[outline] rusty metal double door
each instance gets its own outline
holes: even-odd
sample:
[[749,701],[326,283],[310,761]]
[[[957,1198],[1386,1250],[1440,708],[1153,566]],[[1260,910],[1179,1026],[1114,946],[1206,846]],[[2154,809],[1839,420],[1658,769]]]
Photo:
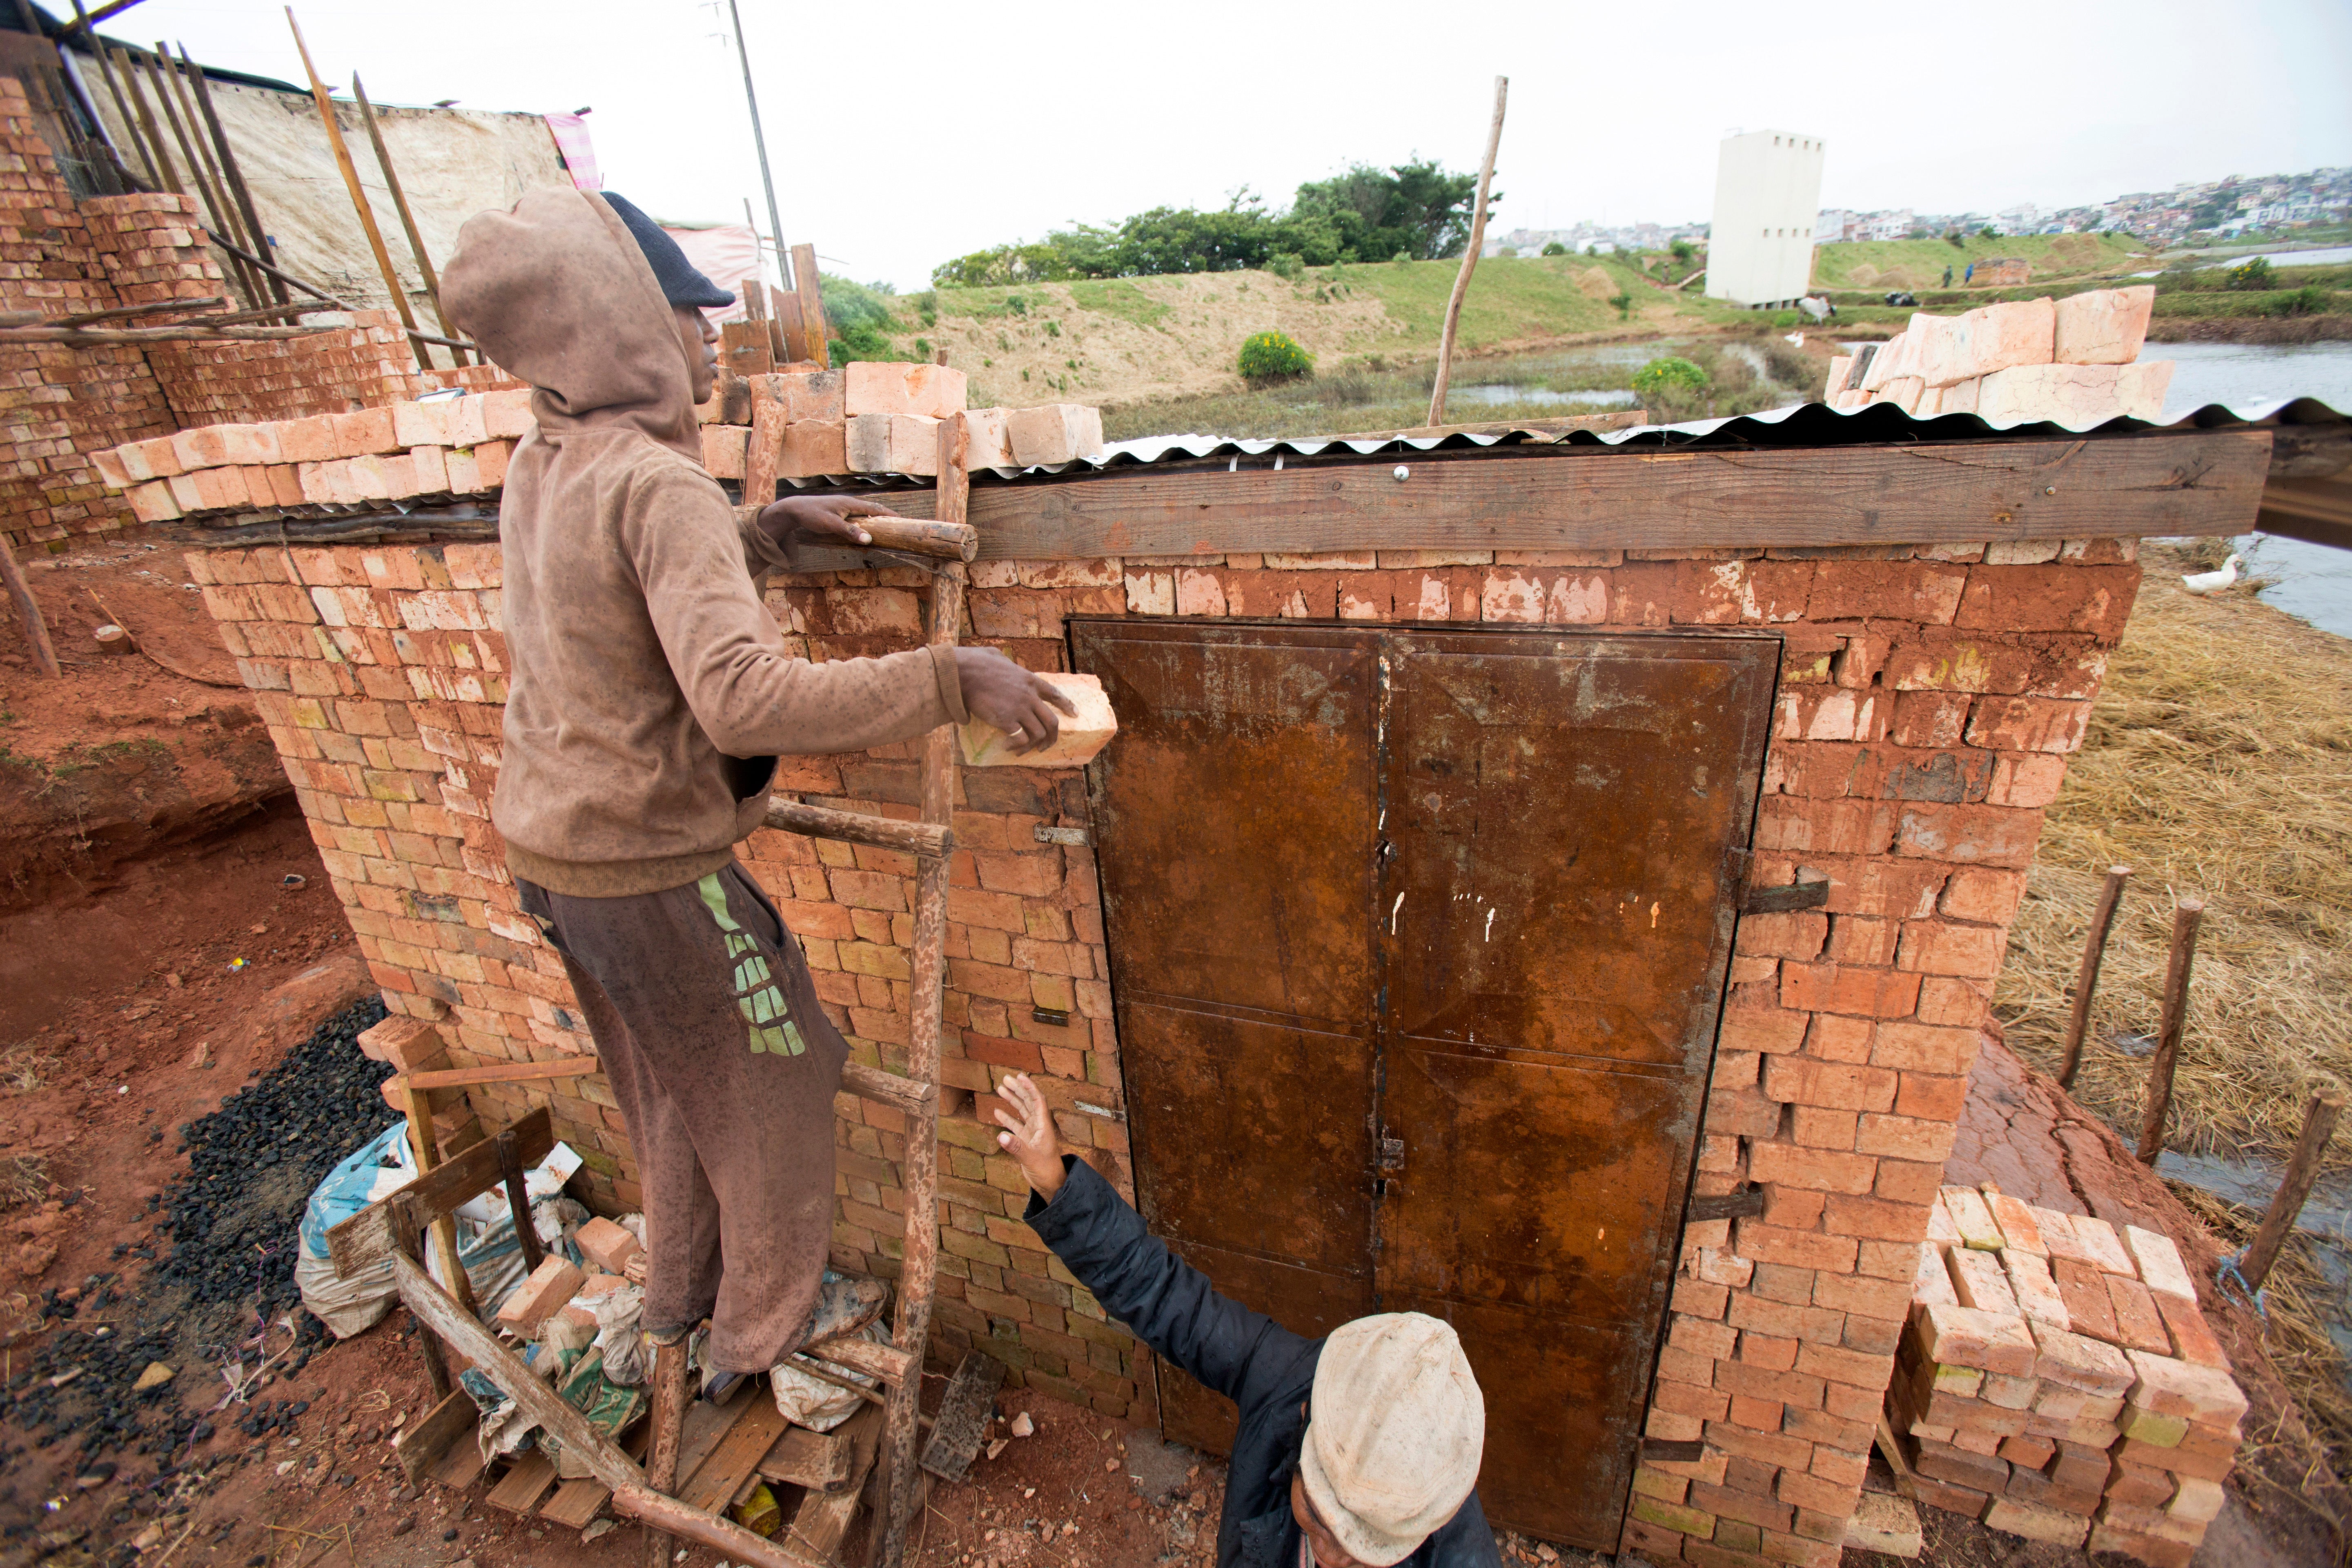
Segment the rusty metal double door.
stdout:
[[[1101,677],[1122,727],[1089,777],[1139,1198],[1151,1229],[1233,1297],[1310,1336],[1371,1311],[1421,1310],[1451,1321],[1461,1336],[1488,1405],[1481,1501],[1494,1522],[1607,1552],[1616,1547],[1679,1238],[1732,938],[1737,896],[1731,850],[1748,842],[1778,666],[1778,639],[1749,635],[1635,636],[1101,618],[1070,622],[1075,668]],[[1166,1367],[1159,1389],[1169,1436],[1221,1451],[1231,1442],[1232,1405]]]

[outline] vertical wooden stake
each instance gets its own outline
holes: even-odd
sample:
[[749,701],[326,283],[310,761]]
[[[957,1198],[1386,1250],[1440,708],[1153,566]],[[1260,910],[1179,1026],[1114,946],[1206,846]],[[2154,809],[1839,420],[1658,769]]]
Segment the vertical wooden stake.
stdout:
[[[194,105],[172,58],[158,44],[157,51],[148,58],[149,67],[158,79],[157,95],[201,199],[211,214],[211,225],[242,245],[245,241],[236,215],[227,205],[204,153]],[[257,309],[266,302],[257,276],[232,254],[225,270],[250,308]]]
[[820,371],[831,368],[827,342],[830,334],[821,294],[821,279],[814,245],[794,245],[791,251],[793,289],[797,297],[807,356]]
[[2256,1236],[2240,1260],[2239,1270],[2251,1290],[2260,1290],[2319,1174],[2321,1162],[2346,1101],[2345,1092],[2338,1089],[2326,1089],[2315,1093],[2307,1104],[2304,1127],[2291,1162]]
[[78,26],[89,37],[92,49],[98,59],[108,90],[137,153],[144,166],[148,183],[159,191],[164,188],[152,154],[146,145],[139,126],[126,100],[117,78],[112,57],[90,31],[87,12],[80,0],[75,0]]
[[55,679],[62,674],[42,613],[6,541],[0,539],[0,574],[23,626],[36,664],[45,675]]
[[[437,276],[400,184],[372,106],[355,70],[352,75],[352,91],[363,123],[410,246],[444,338],[458,338],[459,334],[446,314],[439,299]],[[462,351],[451,351],[453,365],[463,365],[467,361]]]
[[2166,980],[2161,1026],[2157,1048],[2151,1062],[2144,1121],[2137,1154],[2144,1164],[2154,1165],[2161,1148],[2171,1098],[2172,1083],[2183,1033],[2193,956],[2204,903],[2200,899],[2182,899],[2178,901]]
[[1495,86],[1495,101],[1490,133],[1476,188],[1471,228],[1463,261],[1451,292],[1443,328],[1438,361],[1427,423],[1432,426],[1444,424],[1450,374],[1450,360],[1455,339],[1459,317],[1482,246],[1490,184],[1506,112],[1507,77],[1497,76]]
[[289,5],[286,14],[306,70],[322,125],[358,217],[397,313],[409,336],[419,368],[434,368],[429,352],[419,335],[408,299],[394,270],[325,88],[318,75]]
[[[682,1331],[675,1341],[655,1343],[651,1383],[653,1434],[647,1458],[646,1480],[649,1490],[666,1496],[675,1491],[681,1443],[688,1367],[688,1335]],[[670,1557],[675,1546],[673,1536],[648,1524],[646,1568],[670,1568]]]
[[2085,1031],[2108,938],[2117,911],[2122,892],[2132,870],[2126,866],[2110,867],[2085,942],[2057,1082],[2071,1090],[2078,1070]]
[[[439,1163],[437,1142],[433,1131],[429,1093],[410,1085],[402,1079],[402,1091],[412,1146],[416,1155],[420,1173],[433,1170]],[[444,1215],[431,1226],[435,1252],[449,1279],[449,1292],[470,1311],[477,1310],[468,1278],[464,1268],[452,1218]]]

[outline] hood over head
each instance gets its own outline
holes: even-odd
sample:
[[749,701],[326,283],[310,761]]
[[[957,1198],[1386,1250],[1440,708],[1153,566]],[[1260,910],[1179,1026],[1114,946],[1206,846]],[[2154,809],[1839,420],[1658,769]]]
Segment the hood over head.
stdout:
[[452,319],[499,366],[537,389],[531,402],[542,437],[558,441],[566,430],[626,426],[699,463],[701,448],[691,394],[689,353],[652,268],[622,219],[598,195],[571,189],[543,189],[529,193],[508,210],[479,213],[461,227],[457,249],[442,274],[442,297]]

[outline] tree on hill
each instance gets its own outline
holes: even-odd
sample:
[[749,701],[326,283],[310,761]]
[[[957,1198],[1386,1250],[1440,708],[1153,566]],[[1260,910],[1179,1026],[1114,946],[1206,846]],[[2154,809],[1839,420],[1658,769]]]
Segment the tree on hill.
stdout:
[[[1297,257],[1308,265],[1408,258],[1430,259],[1458,252],[1466,242],[1476,176],[1449,174],[1433,161],[1418,161],[1384,169],[1358,164],[1343,175],[1298,186],[1289,210],[1272,214],[1244,187],[1220,211],[1163,206],[1129,216],[1112,227],[1084,225],[1049,232],[1042,241],[998,246],[943,263],[931,274],[935,286],[949,287],[1221,271],[1269,267],[1277,257]],[[1490,192],[1489,210],[1500,195]]]

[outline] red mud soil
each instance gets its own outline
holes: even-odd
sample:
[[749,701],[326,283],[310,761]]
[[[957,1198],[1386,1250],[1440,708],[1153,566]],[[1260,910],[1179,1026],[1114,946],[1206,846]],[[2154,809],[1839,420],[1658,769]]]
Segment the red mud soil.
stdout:
[[[176,548],[133,542],[93,545],[63,556],[27,555],[21,563],[65,672],[61,679],[39,674],[12,609],[0,600],[0,911],[101,887],[116,864],[232,824],[290,790],[265,730]],[[100,655],[91,633],[113,616],[133,632],[142,651],[121,656]]]

